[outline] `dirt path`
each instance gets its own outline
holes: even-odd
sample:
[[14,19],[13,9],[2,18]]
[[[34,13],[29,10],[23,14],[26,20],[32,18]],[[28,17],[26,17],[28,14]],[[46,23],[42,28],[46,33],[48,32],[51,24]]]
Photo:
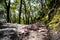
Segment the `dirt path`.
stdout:
[[24,38],[23,40],[48,40],[47,35],[47,31],[49,31],[45,28],[39,28],[41,29],[36,31],[30,30],[29,36]]
[[[33,30],[29,30],[29,35],[27,34],[27,36],[25,36],[23,35],[23,38],[20,38],[21,37],[21,35],[19,36],[18,32],[20,32],[21,29],[20,29],[22,25],[19,25],[19,24],[16,25],[16,24],[3,24],[3,26],[2,25],[0,25],[0,40],[49,40],[48,38],[48,33],[47,32],[48,32],[48,30],[44,27],[40,27],[39,30],[36,31],[33,31]],[[50,40],[60,40],[60,32],[59,31],[51,30],[49,31],[50,33],[49,33]],[[18,28],[19,30],[17,30]],[[17,29],[16,28],[17,27]],[[18,27],[17,27],[18,26]],[[17,30],[17,31],[16,31]],[[18,32],[17,32],[18,31]]]

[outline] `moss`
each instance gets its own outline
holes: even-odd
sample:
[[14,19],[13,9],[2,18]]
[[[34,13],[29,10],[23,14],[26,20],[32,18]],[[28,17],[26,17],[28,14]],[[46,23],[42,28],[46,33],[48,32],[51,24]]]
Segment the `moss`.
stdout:
[[60,19],[60,14],[57,15],[56,14],[49,24],[58,22]]
[[42,17],[42,21],[45,22],[47,20],[48,16],[47,14],[43,19]]
[[60,18],[60,14],[56,14],[58,15],[55,15],[51,21],[49,23],[49,28],[51,28],[55,30],[58,30],[59,24],[60,20],[59,22]]

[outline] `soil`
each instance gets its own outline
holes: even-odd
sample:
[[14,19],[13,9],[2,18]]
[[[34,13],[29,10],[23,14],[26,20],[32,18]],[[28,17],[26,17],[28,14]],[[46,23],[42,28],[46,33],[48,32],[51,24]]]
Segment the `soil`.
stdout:
[[[5,24],[0,24],[0,40],[60,40],[60,32],[55,30],[50,30],[48,34],[48,29],[47,31],[46,27],[40,27],[39,30],[34,30],[36,31],[32,30],[29,30],[27,33],[23,34],[19,34],[20,30],[20,28],[22,27],[19,27],[23,25],[19,24],[12,24],[9,23]],[[18,28],[19,30],[17,30]],[[25,25],[24,24],[24,26],[25,26]]]

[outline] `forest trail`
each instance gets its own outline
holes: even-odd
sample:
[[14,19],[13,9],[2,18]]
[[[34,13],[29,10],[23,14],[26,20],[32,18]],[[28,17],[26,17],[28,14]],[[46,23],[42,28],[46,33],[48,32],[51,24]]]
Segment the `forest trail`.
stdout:
[[47,29],[42,27],[43,28],[39,28],[41,29],[36,31],[30,30],[29,33],[30,31],[29,36],[26,37],[22,40],[48,40],[48,36],[47,38],[48,34],[47,35],[48,30]]
[[[18,25],[14,24],[8,24],[10,23],[6,24],[0,25],[0,33],[1,37],[0,35],[0,40],[21,40],[19,39],[24,40],[46,40],[44,39],[48,40],[46,39],[47,37],[47,32],[48,30],[47,29],[43,27],[39,28],[40,29],[36,31],[32,30],[29,30],[29,36],[28,33],[26,37],[25,34],[22,39],[21,37],[18,32],[17,34],[17,31],[20,32],[21,28],[22,27],[18,27],[23,25],[16,24]],[[24,26],[25,26],[25,25],[24,24]],[[17,27],[17,28],[16,29],[16,27]],[[17,29],[18,29],[19,30],[17,30]],[[18,37],[18,35],[19,35],[19,36]]]
[[[19,27],[19,24],[18,24],[18,29],[20,29],[20,30],[17,30],[16,26],[17,27],[16,24],[8,24],[6,25],[6,24],[3,24],[3,26],[2,25],[0,25],[0,40],[49,40],[48,38],[49,38],[48,36],[48,30],[46,29],[46,27],[40,27],[39,30],[34,31],[34,30],[29,30],[29,31],[27,35],[23,34],[21,35],[19,33],[21,29],[20,28],[22,27]],[[59,35],[60,35],[60,33],[57,32],[57,31],[54,31],[52,30],[50,31],[50,35],[49,35],[50,36],[50,40],[56,40],[59,39],[60,36]],[[14,25],[12,26],[12,25]],[[25,25],[24,25],[25,26]]]

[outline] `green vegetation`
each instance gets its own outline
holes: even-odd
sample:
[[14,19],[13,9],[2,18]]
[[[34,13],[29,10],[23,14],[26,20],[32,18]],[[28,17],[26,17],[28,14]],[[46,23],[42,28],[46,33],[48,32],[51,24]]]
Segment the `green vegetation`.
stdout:
[[[60,20],[60,0],[0,0],[0,21],[1,19],[2,18],[7,20],[4,20],[8,23],[13,23],[26,24],[30,24],[43,22],[44,23],[47,25],[49,26],[47,27],[57,30],[59,30]],[[4,23],[4,22],[3,21],[3,23]]]

